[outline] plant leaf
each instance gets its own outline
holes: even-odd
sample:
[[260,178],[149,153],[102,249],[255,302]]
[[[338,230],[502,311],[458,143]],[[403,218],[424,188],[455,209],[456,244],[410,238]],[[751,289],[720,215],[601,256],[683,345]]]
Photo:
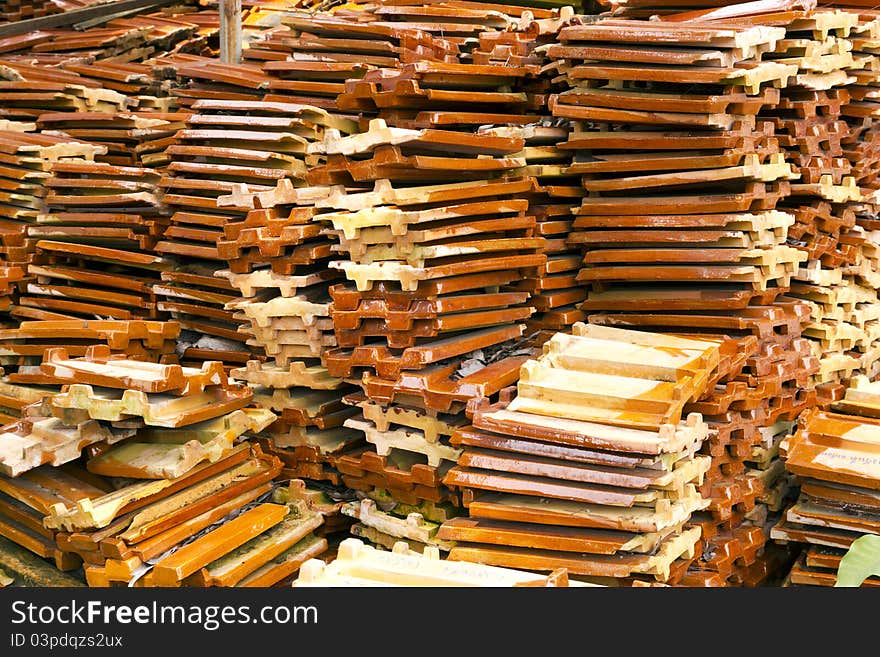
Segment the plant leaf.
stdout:
[[880,535],[867,534],[854,541],[849,549],[840,562],[835,587],[858,587],[870,576],[880,576]]

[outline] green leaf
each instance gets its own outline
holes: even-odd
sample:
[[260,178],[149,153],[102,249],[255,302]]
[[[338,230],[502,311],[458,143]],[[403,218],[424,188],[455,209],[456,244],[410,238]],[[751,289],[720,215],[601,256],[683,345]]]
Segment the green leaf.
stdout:
[[880,535],[867,534],[861,537],[853,542],[850,548],[841,561],[838,571],[835,587],[859,587],[869,576],[880,576]]

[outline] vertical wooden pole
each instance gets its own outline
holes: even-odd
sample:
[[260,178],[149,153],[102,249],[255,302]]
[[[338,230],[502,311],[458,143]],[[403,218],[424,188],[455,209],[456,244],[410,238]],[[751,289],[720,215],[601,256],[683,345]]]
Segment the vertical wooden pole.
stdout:
[[220,12],[220,58],[223,63],[232,64],[241,64],[242,34],[242,0],[220,0],[219,4]]

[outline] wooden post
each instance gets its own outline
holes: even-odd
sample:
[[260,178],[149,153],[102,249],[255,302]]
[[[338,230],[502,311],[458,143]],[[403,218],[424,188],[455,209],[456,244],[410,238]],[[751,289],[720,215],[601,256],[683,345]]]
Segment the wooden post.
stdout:
[[242,36],[242,0],[219,0],[220,30],[220,61],[228,64],[241,64]]

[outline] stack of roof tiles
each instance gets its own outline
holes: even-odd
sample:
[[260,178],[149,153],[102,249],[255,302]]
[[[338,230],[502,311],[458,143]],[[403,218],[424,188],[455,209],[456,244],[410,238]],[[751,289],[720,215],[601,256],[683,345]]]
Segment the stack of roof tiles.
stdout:
[[25,317],[32,316],[31,311],[11,304],[18,303],[18,296],[8,284],[14,282],[24,286],[28,273],[27,266],[34,258],[38,239],[29,232],[48,211],[46,182],[52,178],[52,168],[61,161],[87,163],[103,151],[103,147],[69,138],[19,130],[0,131],[0,260],[6,268],[7,284],[3,286],[4,312]]
[[246,58],[261,66],[262,72],[271,78],[265,87],[268,99],[303,103],[333,111],[339,109],[336,98],[344,89],[345,80],[361,78],[366,70],[381,67],[396,67],[404,63],[423,61],[457,61],[458,47],[449,40],[431,34],[413,25],[382,22],[369,10],[348,13],[320,14],[294,12],[283,15],[279,28],[270,30],[245,53]]
[[34,258],[28,268],[29,280],[19,300],[21,306],[42,314],[38,319],[61,319],[66,318],[157,319],[158,313],[153,285],[159,281],[160,272],[173,268],[173,262],[154,253],[154,249],[168,224],[158,191],[159,173],[140,167],[126,167],[94,162],[69,160],[52,163],[51,176],[41,182],[46,189],[45,210],[27,230],[28,237],[36,241]]
[[9,22],[51,15],[61,11],[51,0],[3,0],[0,4],[0,23]]
[[616,326],[715,335],[739,354],[713,386],[685,409],[703,414],[713,432],[701,451],[713,459],[701,489],[710,506],[694,518],[703,526],[703,555],[682,581],[699,585],[756,584],[771,576],[785,555],[764,548],[771,523],[766,517],[780,511],[791,487],[775,451],[790,421],[816,400],[808,384],[820,368],[808,342],[800,337],[810,309],[794,300],[779,301],[808,255],[785,243],[795,217],[776,208],[800,177],[782,153],[773,125],[754,117],[779,103],[780,92],[800,70],[790,62],[765,60],[762,55],[784,41],[785,28],[753,24],[610,20],[561,29],[559,42],[546,51],[570,89],[550,98],[553,114],[573,119],[577,126],[564,147],[576,150],[572,169],[582,173],[586,195],[577,209],[570,241],[584,247],[584,266],[578,279],[590,286],[583,307],[592,322]]
[[321,362],[321,355],[336,344],[330,312],[329,286],[342,275],[327,266],[331,253],[331,240],[321,234],[321,225],[311,222],[315,211],[313,194],[326,194],[329,190],[293,187],[286,183],[280,189],[257,195],[259,209],[252,209],[243,221],[227,224],[219,249],[228,252],[231,269],[217,272],[241,293],[241,297],[228,303],[226,307],[243,324],[238,330],[249,346],[266,354],[266,361],[249,360],[244,367],[233,369],[232,375],[248,383],[254,391],[256,403],[278,414],[279,419],[264,432],[264,448],[281,458],[285,466],[282,476],[340,484],[340,474],[335,467],[335,460],[341,453],[364,441],[358,433],[342,425],[354,413],[342,403],[342,396],[351,390],[339,377],[330,375]]
[[[323,158],[323,165],[308,171],[308,183],[334,189],[314,202],[326,234],[334,235],[338,260],[330,264],[352,282],[331,286],[335,349],[324,349],[323,360],[330,374],[362,386],[363,393],[345,397],[359,415],[344,422],[368,443],[335,458],[344,483],[369,497],[342,509],[359,520],[352,532],[389,548],[400,537],[419,548],[432,543],[439,523],[453,515],[457,499],[439,481],[459,452],[445,444],[472,392],[491,394],[510,382],[522,357],[508,357],[532,311],[526,304],[529,289],[513,289],[527,279],[536,280],[546,261],[544,237],[537,232],[529,201],[540,191],[527,166],[561,157],[540,148],[561,131],[526,125],[539,122],[543,100],[537,67],[529,61],[492,61],[491,33],[483,39],[484,63],[458,63],[467,36],[518,22],[509,16],[442,7],[377,8],[371,16],[285,16],[294,36],[275,30],[251,56],[268,59],[263,70],[285,78],[268,86],[279,100],[286,94],[343,92],[332,105],[317,99],[314,104],[361,114],[361,133],[349,137],[330,131],[309,150]],[[337,37],[352,35],[364,58],[338,53]],[[512,40],[533,47],[542,28],[528,20],[531,32],[511,32]],[[291,61],[279,61],[265,53],[274,44],[291,52]],[[479,131],[480,125],[511,123],[511,129]],[[343,68],[353,72],[358,63],[356,78],[341,85]],[[337,81],[335,87],[313,84],[317,77]],[[533,148],[525,152],[527,132]]]
[[[515,195],[532,189],[533,180],[526,178],[404,187],[410,168],[400,168],[403,181],[380,180],[373,191],[344,194],[339,190],[316,203],[324,212],[316,216],[339,235],[341,250],[350,259],[332,262],[352,283],[331,286],[333,324],[338,348],[325,351],[322,359],[331,375],[341,377],[363,388],[363,394],[345,399],[362,407],[364,415],[346,420],[345,425],[363,432],[370,446],[336,460],[345,484],[369,494],[389,492],[393,498],[415,507],[421,499],[434,504],[459,501],[441,483],[442,475],[459,454],[446,440],[472,394],[492,395],[513,379],[520,360],[509,353],[524,331],[523,322],[531,313],[525,292],[502,292],[496,288],[514,283],[544,262],[545,256],[537,251],[543,238],[530,237],[535,222]],[[500,138],[488,137],[469,141],[473,150]],[[415,163],[446,159],[414,155]],[[431,521],[443,519],[432,512]]]
[[541,357],[523,364],[515,396],[511,391],[496,404],[477,400],[471,406],[473,425],[456,428],[451,443],[463,450],[456,466],[447,473],[443,482],[461,491],[470,516],[443,523],[438,538],[455,541],[449,558],[542,571],[567,568],[570,575],[591,578],[614,578],[619,583],[643,575],[677,584],[700,551],[700,527],[691,524],[692,513],[709,505],[697,490],[710,465],[710,457],[695,454],[709,437],[709,428],[698,413],[686,414],[686,403],[700,397],[717,377],[722,358],[718,342],[576,324],[573,335],[558,333],[545,343]]
[[[258,355],[267,342],[256,335],[250,340],[237,329],[247,322],[248,304],[269,302],[269,298],[250,297],[234,305],[237,289],[233,284],[214,275],[227,267],[232,275],[255,273],[257,277],[270,271],[283,277],[292,274],[297,267],[316,271],[330,256],[329,243],[308,225],[308,217],[301,213],[279,218],[266,211],[248,215],[249,205],[218,204],[218,196],[228,196],[243,185],[252,193],[272,190],[277,182],[285,179],[297,185],[304,184],[307,168],[317,160],[308,153],[308,144],[320,139],[328,127],[347,132],[354,129],[353,123],[307,106],[259,101],[206,99],[193,102],[186,129],[180,131],[165,152],[172,160],[160,183],[172,221],[155,250],[177,256],[187,263],[185,270],[165,273],[165,283],[158,291],[169,299],[161,304],[188,331],[218,338],[229,362],[241,365],[251,357],[251,350],[244,343],[249,341]],[[198,358],[198,351],[187,357]],[[244,321],[236,316],[245,313]]]
[[[833,586],[842,556],[855,540],[866,534],[877,534],[880,529],[880,503],[877,492],[880,485],[877,469],[876,436],[880,422],[880,387],[863,376],[853,378],[844,398],[832,404],[830,412],[815,409],[801,416],[795,434],[785,439],[781,446],[787,469],[799,477],[801,488],[800,497],[773,529],[773,537],[781,541],[793,541],[807,544],[807,548],[792,569],[789,578],[791,584]],[[870,577],[864,585],[875,586],[879,583],[876,577]]]
[[[327,543],[311,534],[323,522],[322,515],[271,485],[282,464],[246,441],[235,444],[241,434],[260,432],[276,418],[266,409],[247,409],[253,391],[228,380],[220,362],[206,362],[199,370],[113,357],[107,347],[91,347],[83,358],[71,358],[64,349],[48,349],[40,366],[22,367],[10,378],[17,382],[63,387],[62,391],[28,407],[22,420],[3,429],[0,489],[0,533],[44,557],[54,558],[60,569],[72,569],[84,562],[87,581],[92,585],[155,585],[246,586],[271,584],[292,574],[302,561],[321,552]],[[84,469],[72,464],[82,452]]]
[[116,112],[126,110],[131,102],[126,96],[110,89],[104,89],[100,83],[71,71],[54,69],[29,61],[0,60],[0,98],[3,102],[1,117],[19,121],[36,121],[40,115],[49,112]]
[[518,587],[529,586],[551,587],[585,586],[579,582],[569,580],[563,569],[546,576],[540,576],[530,572],[475,564],[443,562],[436,548],[423,551],[414,550],[404,541],[398,541],[391,546],[390,551],[381,551],[356,539],[348,538],[340,544],[337,557],[329,564],[314,558],[302,566],[293,587],[364,587],[387,586],[433,586],[437,587],[464,586]]
[[616,17],[647,19],[660,18],[666,20],[707,20],[713,17],[723,18],[729,16],[731,11],[737,16],[751,16],[778,12],[783,13],[803,14],[815,8],[817,4],[816,0],[782,0],[778,2],[755,4],[734,2],[727,3],[716,0],[674,0],[670,3],[661,3],[656,0],[597,0],[600,5],[608,8],[610,14]]
[[845,157],[843,143],[851,132],[845,119],[850,95],[847,87],[857,80],[855,76],[873,68],[873,55],[853,54],[850,36],[857,19],[852,13],[837,11],[796,12],[759,19],[770,25],[785,27],[787,36],[762,58],[796,64],[799,69],[782,91],[779,104],[758,116],[772,121],[788,161],[801,176],[791,187],[791,195],[778,205],[796,218],[789,230],[788,242],[807,253],[810,261],[796,274],[789,295],[811,304],[811,321],[805,326],[804,335],[812,340],[813,353],[820,359],[819,382],[847,380],[854,370],[870,369],[878,357],[876,325],[880,307],[875,291],[854,274],[840,275],[861,265],[865,231],[856,226],[855,203],[862,200],[850,160]]
[[166,148],[174,142],[173,138],[177,131],[185,127],[186,113],[143,112],[137,113],[83,112],[60,112],[39,115],[38,126],[43,133],[64,135],[107,147],[107,153],[96,156],[97,161],[123,166],[143,166],[153,168],[167,164],[170,159],[165,152]]
[[[583,576],[706,586],[763,583],[783,569],[791,551],[766,543],[772,525],[788,541],[817,540],[818,524],[831,518],[841,532],[856,526],[834,506],[840,498],[809,481],[802,501],[779,523],[795,483],[779,456],[801,410],[838,401],[849,378],[880,372],[880,224],[877,220],[877,11],[816,9],[810,0],[715,7],[710,0],[658,5],[655,0],[624,0],[596,22],[556,10],[451,1],[344,6],[326,12],[250,5],[244,14],[245,64],[218,62],[216,9],[129,16],[81,31],[50,30],[0,39],[0,359],[0,407],[9,473],[43,463],[1,483],[4,532],[68,568],[86,558],[90,583],[194,583],[277,582],[326,543],[301,528],[322,520],[320,534],[346,529],[377,546],[485,560],[548,571],[564,562]],[[219,506],[196,523],[210,523],[256,499],[273,476],[295,480],[269,502],[290,509],[277,528],[287,539],[284,566],[250,579],[246,569],[273,559],[263,539],[249,534],[247,548],[208,568],[225,531],[148,574],[140,562],[172,544],[171,533],[139,552],[139,503],[111,489],[109,474],[85,474],[81,466],[177,476],[170,495],[203,494],[199,477],[220,475],[204,462],[183,473],[202,447],[171,445],[174,439],[127,416],[107,421],[52,405],[62,386],[50,364],[80,358],[116,357],[172,364],[175,337],[181,364],[200,372],[222,359],[224,373],[247,383],[259,411],[241,410],[259,441],[234,452],[255,474],[248,498],[205,496]],[[583,408],[535,399],[542,386],[565,398],[564,378],[587,376],[584,341],[597,340],[607,325],[662,332],[613,339],[616,344],[692,339],[717,352],[717,362],[678,408],[690,441],[688,452],[631,452],[527,431],[497,419],[521,405],[553,406],[542,418],[583,424]],[[83,486],[104,514],[43,524],[54,501],[71,509],[70,486]],[[807,553],[791,580],[826,581],[840,544]],[[25,492],[41,476],[53,477],[53,492],[39,503]],[[562,495],[583,488],[622,495],[595,503]],[[284,511],[264,507],[246,517],[265,529]],[[519,396],[505,390],[544,342],[540,364],[524,367]],[[869,486],[846,491],[870,517]],[[208,441],[226,420],[207,420],[196,433]],[[314,583],[346,578],[314,568]],[[554,334],[589,318],[575,337]]]
[[82,357],[90,345],[106,345],[114,355],[127,355],[135,359],[156,362],[174,354],[176,341],[180,328],[176,323],[134,320],[48,320],[21,322],[17,327],[0,330],[0,363],[10,372],[12,368],[24,365],[39,365],[46,349],[62,347],[73,357]]

